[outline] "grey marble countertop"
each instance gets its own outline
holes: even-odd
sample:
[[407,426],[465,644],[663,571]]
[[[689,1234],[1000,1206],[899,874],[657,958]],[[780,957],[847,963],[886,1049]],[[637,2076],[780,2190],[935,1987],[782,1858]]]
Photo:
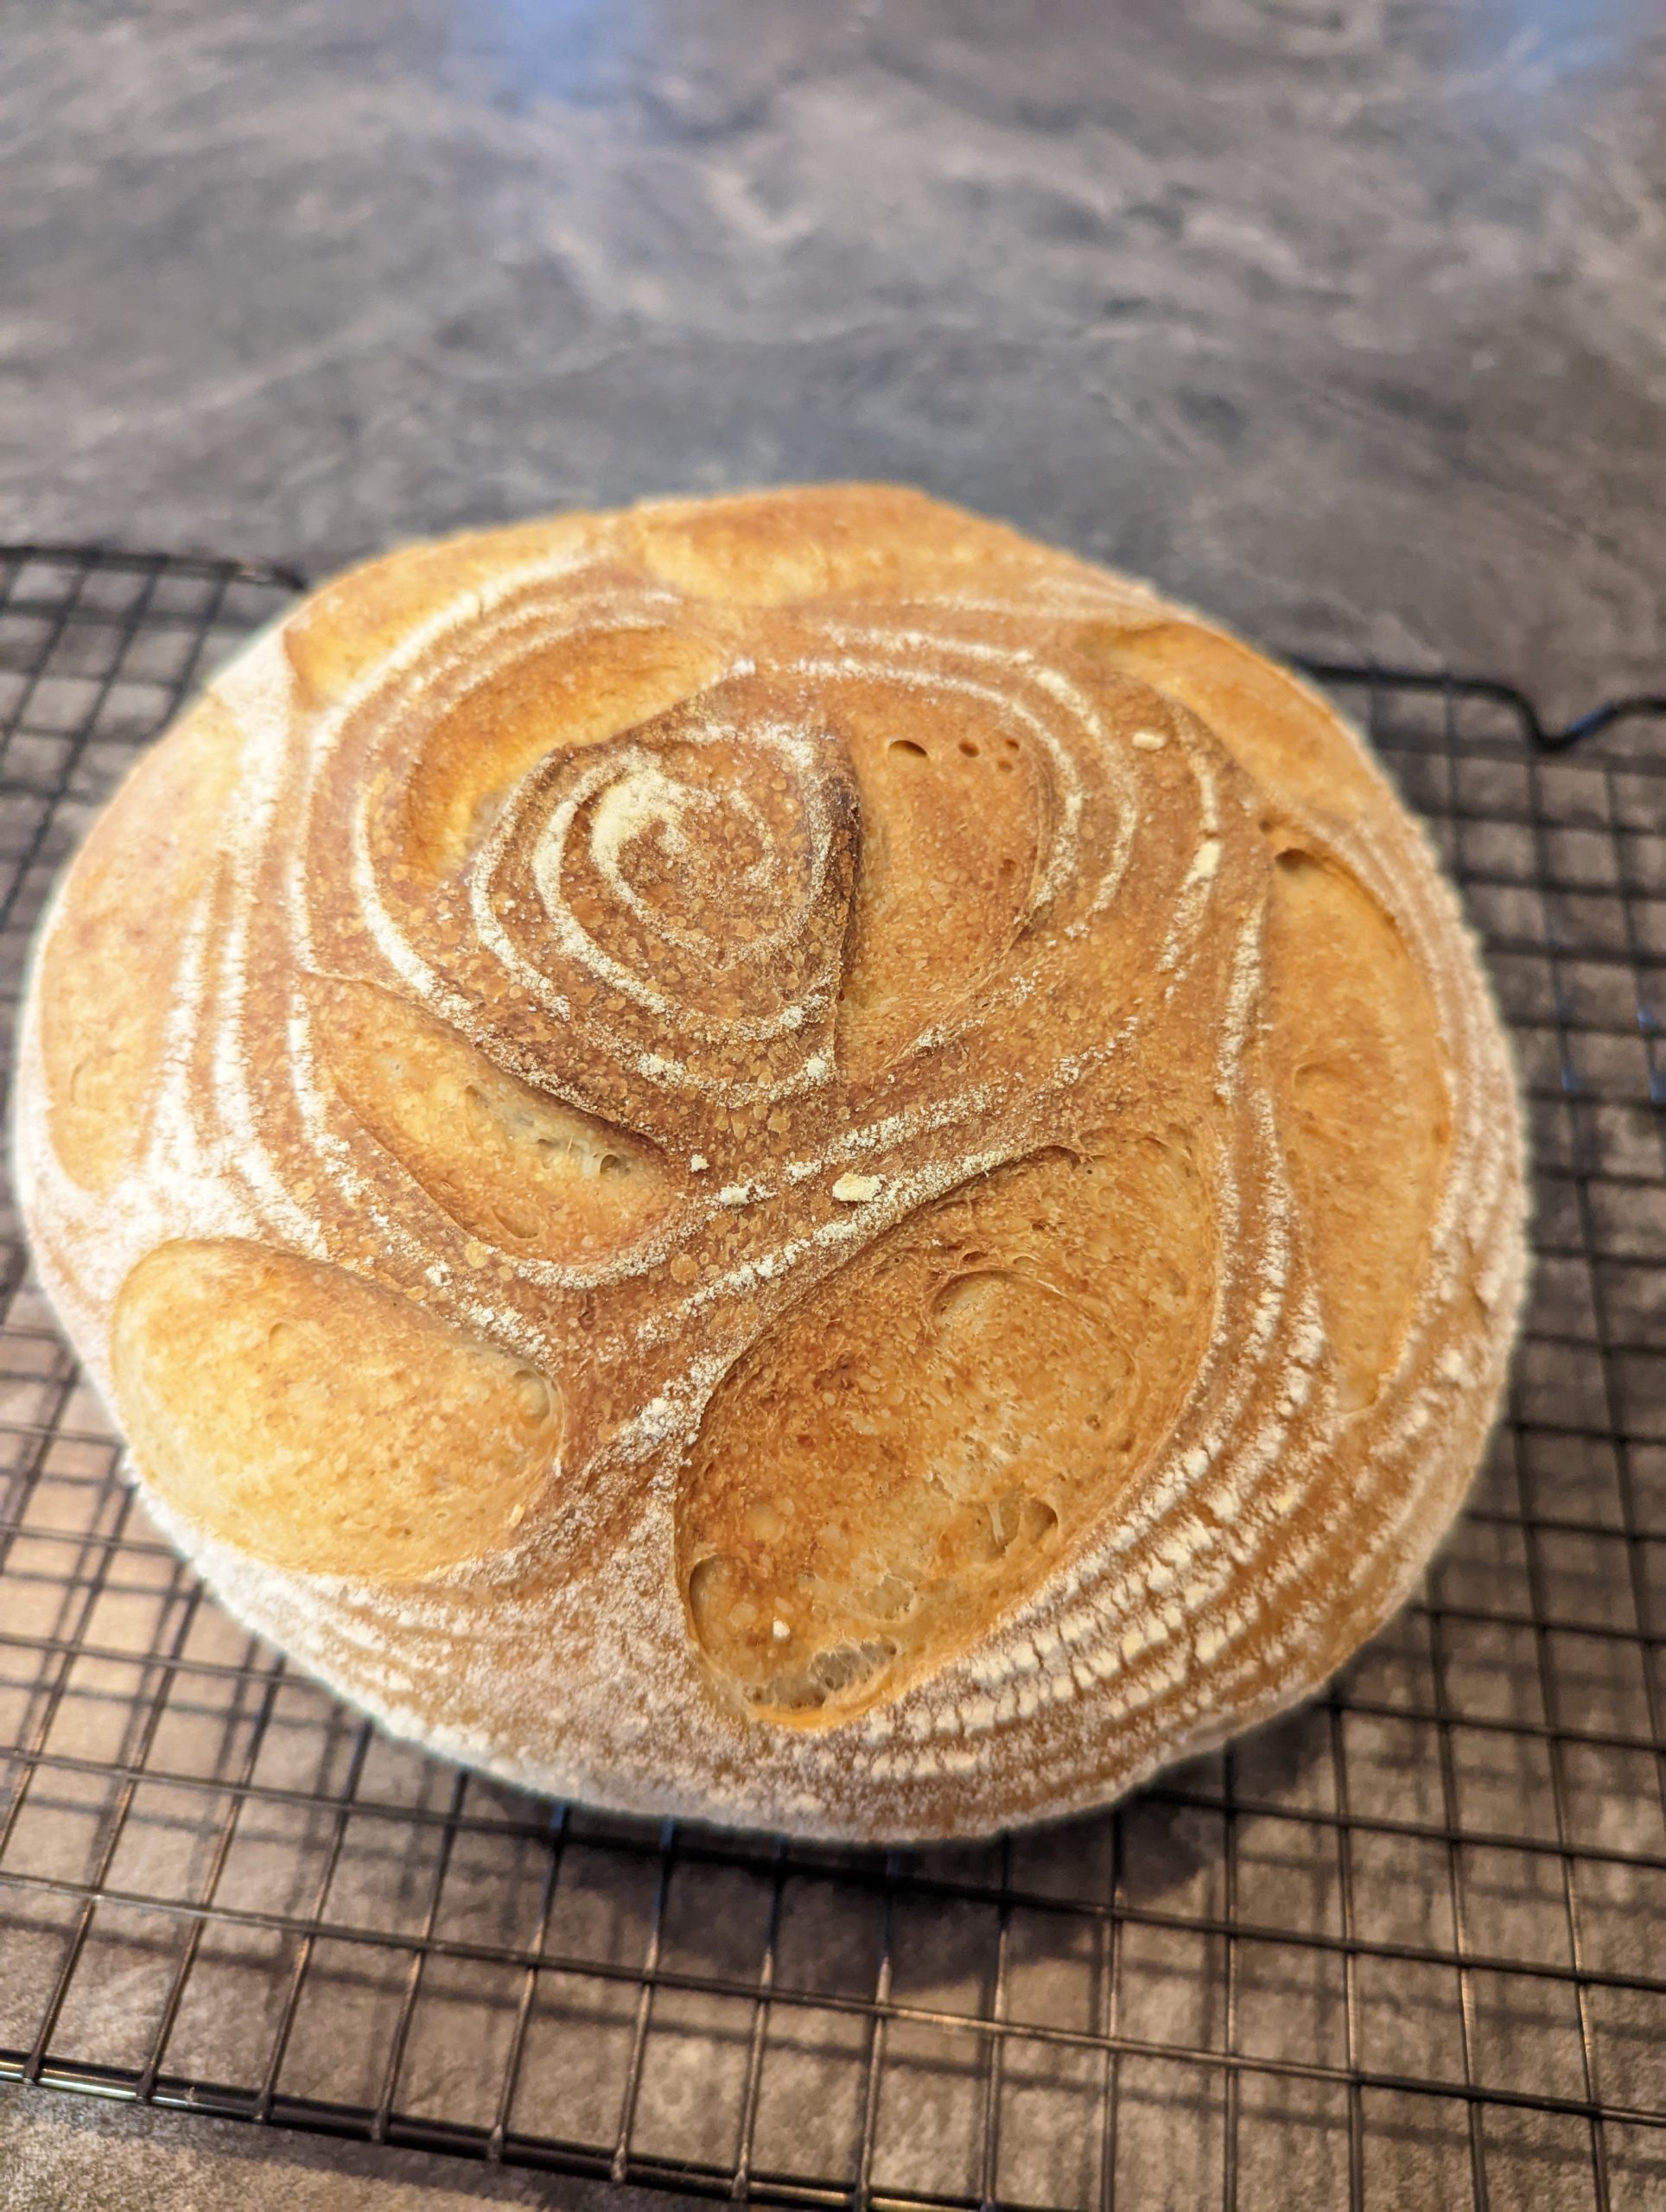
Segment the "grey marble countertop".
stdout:
[[1151,576],[1267,642],[1505,674],[1562,711],[1662,676],[1662,449],[1666,447],[1666,15],[1655,0],[86,0],[73,11],[0,0],[5,278],[0,298],[0,532],[282,556],[316,572],[403,537],[551,507],[782,478],[868,474],[913,480]]
[[[0,536],[277,556],[316,573],[397,538],[558,506],[787,478],[869,474],[912,480],[1131,569],[1275,645],[1501,674],[1567,714],[1608,691],[1662,684],[1662,451],[1666,448],[1666,12],[1650,0],[84,0],[74,9],[0,0]],[[0,2206],[431,2204],[578,2201],[573,2187],[0,2091]]]

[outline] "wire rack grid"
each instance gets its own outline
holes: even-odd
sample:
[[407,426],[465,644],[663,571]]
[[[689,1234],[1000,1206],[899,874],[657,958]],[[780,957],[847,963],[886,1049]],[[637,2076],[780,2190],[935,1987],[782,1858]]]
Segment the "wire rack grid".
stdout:
[[[871,1853],[609,1818],[528,1796],[391,1743],[231,1624],[154,1534],[118,1474],[116,1445],[29,1277],[9,1198],[0,1247],[0,2077],[694,2192],[803,2207],[1440,2206],[1635,2208],[1666,2202],[1666,1768],[1660,1603],[1666,1593],[1666,766],[1648,701],[1587,721],[1567,758],[1507,686],[1327,666],[1321,676],[1364,724],[1461,885],[1516,1035],[1536,1146],[1536,1283],[1507,1408],[1471,1503],[1416,1598],[1319,1700],[1104,1815],[975,1847]],[[213,664],[300,583],[280,569],[220,562],[17,548],[0,554],[0,957],[12,998],[47,888],[113,779]]]

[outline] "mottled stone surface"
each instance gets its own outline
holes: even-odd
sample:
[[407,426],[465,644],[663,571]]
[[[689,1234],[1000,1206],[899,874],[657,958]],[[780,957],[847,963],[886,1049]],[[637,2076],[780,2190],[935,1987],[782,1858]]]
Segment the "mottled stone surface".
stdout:
[[524,2173],[485,2171],[472,2163],[180,2114],[54,2095],[48,2091],[0,2088],[0,2205],[7,2212],[64,2212],[67,2206],[96,2212],[327,2212],[363,2206],[369,2212],[458,2212],[482,2203],[549,2212],[669,2212],[696,2200]]
[[72,12],[0,0],[6,279],[0,295],[0,531],[283,556],[317,570],[409,535],[566,504],[785,477],[869,474],[912,480],[1153,576],[1271,643],[1482,666],[1529,683],[1560,706],[1659,677],[1666,250],[1666,18],[1656,0],[1055,0],[1040,11],[999,0],[493,0],[85,1]]

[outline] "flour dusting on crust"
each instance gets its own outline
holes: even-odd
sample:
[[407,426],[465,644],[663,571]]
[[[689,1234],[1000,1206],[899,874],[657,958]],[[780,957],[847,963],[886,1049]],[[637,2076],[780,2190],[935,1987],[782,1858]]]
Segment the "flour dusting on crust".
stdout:
[[[398,556],[337,583],[221,676],[213,695],[236,730],[232,794],[213,852],[185,855],[169,959],[130,983],[156,1014],[148,1059],[124,1072],[138,1136],[118,1178],[95,1188],[67,1116],[101,1014],[81,938],[107,863],[96,834],[44,926],[21,1037],[20,1179],[39,1266],[92,1379],[143,1436],[226,1439],[226,1481],[302,1530],[348,1516],[349,1481],[309,1504],[307,1463],[244,1466],[238,1427],[314,1418],[285,1308],[213,1410],[212,1372],[175,1373],[165,1317],[124,1318],[135,1267],[164,1244],[231,1253],[264,1299],[263,1252],[341,1272],[448,1331],[512,1512],[422,1572],[353,1570],[354,1522],[299,1568],[230,1536],[200,1486],[137,1453],[146,1504],[238,1616],[388,1726],[503,1777],[606,1803],[862,1838],[967,1834],[1095,1803],[1311,1692],[1402,1599],[1458,1503],[1496,1408],[1523,1278],[1521,1133],[1505,1044],[1454,899],[1358,741],[1317,696],[1255,661],[1264,692],[1217,677],[1231,641],[1145,589],[914,496],[856,486],[579,518]],[[1424,1007],[1428,1071],[1357,1107],[1423,1161],[1381,1235],[1407,1294],[1388,1322],[1357,1280],[1347,1088],[1403,1014]],[[793,1532],[793,1487],[722,1456],[730,1428],[789,1469],[836,1430],[869,1474],[872,1529]],[[464,1418],[410,1374],[342,1342],[340,1406],[375,1449],[403,1422]],[[907,1342],[968,1382],[959,1428],[888,1346]],[[1194,1209],[1181,1246],[1134,1245],[1141,1190]],[[1071,1346],[1103,1347],[1106,1391],[1078,1403]],[[886,1473],[886,1437],[935,1437],[931,1464]],[[939,1622],[919,1559],[973,1593]],[[1328,1014],[1356,1046],[1300,1033],[1307,997]],[[110,850],[143,798],[124,791],[105,818]],[[907,1484],[942,1492],[924,1536]]]

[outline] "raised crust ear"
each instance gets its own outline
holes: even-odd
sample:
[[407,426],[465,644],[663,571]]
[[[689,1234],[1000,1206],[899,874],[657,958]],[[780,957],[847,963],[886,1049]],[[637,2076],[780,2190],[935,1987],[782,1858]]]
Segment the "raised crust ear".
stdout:
[[327,1071],[355,1116],[447,1215],[470,1236],[517,1255],[560,1262],[608,1257],[640,1243],[665,1217],[675,1193],[654,1147],[551,1098],[500,1067],[462,1037],[392,993],[365,982],[315,977],[308,985]]
[[560,1397],[548,1376],[381,1289],[335,1269],[241,1241],[165,1243],[129,1274],[117,1301],[110,1342],[118,1412],[141,1469],[170,1510],[218,1541],[275,1567],[384,1584],[420,1579],[509,1542],[555,1465],[562,1430]]
[[531,651],[493,681],[472,690],[432,731],[404,785],[411,864],[436,879],[455,875],[472,860],[511,791],[554,750],[596,745],[642,725],[707,688],[720,673],[725,655],[717,641],[700,634],[645,622],[626,627],[595,627]]
[[802,487],[787,501],[778,493],[743,493],[708,500],[652,503],[622,518],[618,541],[656,580],[691,598],[748,607],[776,607],[849,594],[883,594],[887,599],[951,588],[1007,570],[1031,575],[1059,560],[1014,531],[902,487],[861,483]]
[[1370,1405],[1396,1363],[1426,1267],[1452,1132],[1445,1061],[1432,999],[1394,923],[1340,861],[1294,838],[1277,840],[1265,937],[1266,1052],[1281,1141],[1300,1217],[1303,1241],[1346,1407]]
[[389,658],[407,649],[426,620],[457,592],[490,593],[520,571],[556,564],[582,552],[590,535],[590,517],[570,515],[397,549],[323,585],[287,619],[283,630],[284,652],[307,705],[316,709],[339,702],[385,668]]
[[998,1616],[1021,1604],[1141,1475],[1165,1442],[1194,1382],[1217,1296],[1211,1135],[1160,1125],[1144,1131],[1121,1126],[1084,1154],[1055,1152],[1005,1168],[916,1215],[818,1289],[755,1344],[715,1394],[684,1478],[677,1505],[678,1570],[693,1636],[723,1694],[745,1712],[805,1727],[846,1719],[976,1641]]
[[1189,709],[1217,733],[1236,759],[1274,791],[1339,819],[1353,818],[1363,809],[1383,812],[1387,788],[1360,748],[1350,744],[1333,711],[1284,670],[1237,639],[1192,620],[1146,617],[1137,620],[1100,620],[1085,625],[1074,635],[1077,649],[1143,681]]
[[44,946],[36,989],[48,1103],[56,1154],[79,1185],[102,1196],[140,1156],[163,1058],[169,1009],[177,992],[193,911],[201,914],[220,871],[221,827],[238,773],[243,740],[234,719],[212,696],[200,702],[161,745],[141,760],[75,859]]
[[849,751],[860,798],[862,836],[850,946],[837,1016],[838,1058],[846,1073],[859,1082],[881,1073],[933,1024],[960,1011],[1001,965],[1029,916],[1056,810],[1041,760],[962,693],[923,695],[902,727],[892,684],[872,674],[830,683],[828,703]]

